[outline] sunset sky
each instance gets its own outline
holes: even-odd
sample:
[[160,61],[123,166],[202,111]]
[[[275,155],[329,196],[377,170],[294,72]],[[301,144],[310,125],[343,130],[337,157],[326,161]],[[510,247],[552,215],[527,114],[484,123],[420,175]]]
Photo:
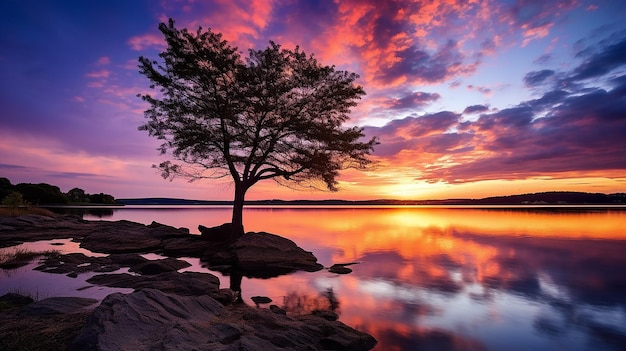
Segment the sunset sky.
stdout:
[[554,190],[601,192],[626,192],[626,7],[622,1],[551,1],[533,0],[497,1],[271,0],[141,0],[86,1],[82,0],[2,0],[0,6],[0,175],[14,183],[51,183],[66,191],[77,186],[89,193],[106,192],[117,198],[160,196],[201,199],[232,199],[233,187],[225,180],[188,183],[182,179],[167,182],[150,165],[163,161],[157,150],[159,142],[138,129],[147,105],[135,95],[150,92],[148,80],[138,73],[137,58],[141,55],[153,58],[165,47],[157,25],[171,17],[180,28],[211,28],[245,53],[248,48],[265,48],[271,39],[289,49],[297,45],[326,64],[357,73],[367,94],[353,111],[350,124],[364,127],[367,135],[381,138],[373,157],[379,165],[371,172],[348,171],[341,174],[339,193],[297,191],[276,186],[271,180],[255,185],[248,193],[247,199],[368,199],[391,198],[434,199],[465,197],[470,198]]

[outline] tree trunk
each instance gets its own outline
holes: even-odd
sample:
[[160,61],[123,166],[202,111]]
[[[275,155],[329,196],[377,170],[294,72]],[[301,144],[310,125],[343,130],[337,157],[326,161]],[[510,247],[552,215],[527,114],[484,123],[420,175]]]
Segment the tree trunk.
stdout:
[[245,198],[245,193],[247,189],[243,184],[237,183],[235,186],[235,196],[233,206],[232,218],[231,222],[232,224],[231,241],[234,242],[240,238],[244,234],[243,219],[243,209]]

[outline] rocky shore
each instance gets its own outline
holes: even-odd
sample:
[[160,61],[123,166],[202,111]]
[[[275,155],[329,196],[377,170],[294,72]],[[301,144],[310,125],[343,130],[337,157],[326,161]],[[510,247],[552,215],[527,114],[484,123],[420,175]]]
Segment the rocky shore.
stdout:
[[[79,253],[47,255],[36,269],[51,274],[64,274],[70,277],[86,272],[99,272],[87,281],[91,284],[135,289],[131,294],[112,293],[102,301],[81,298],[57,297],[36,301],[10,294],[0,298],[0,348],[9,348],[19,338],[41,339],[37,349],[99,350],[151,350],[156,349],[199,350],[369,350],[376,345],[375,339],[338,321],[336,314],[318,311],[305,315],[290,315],[276,305],[262,308],[245,305],[239,298],[241,277],[270,277],[300,270],[313,272],[323,268],[313,254],[302,249],[288,239],[270,233],[248,233],[234,244],[226,244],[214,236],[215,230],[203,230],[203,235],[191,235],[188,229],[171,227],[154,222],[148,225],[126,221],[87,221],[75,216],[56,216],[25,215],[18,217],[0,217],[0,247],[8,247],[22,242],[68,238],[79,243],[84,249],[109,255],[105,257],[91,257]],[[175,257],[196,257],[213,269],[231,276],[231,287],[221,287],[218,278],[208,273],[178,272],[189,263]],[[156,253],[169,257],[161,260],[147,260],[139,254]],[[129,273],[110,273],[127,266]]]

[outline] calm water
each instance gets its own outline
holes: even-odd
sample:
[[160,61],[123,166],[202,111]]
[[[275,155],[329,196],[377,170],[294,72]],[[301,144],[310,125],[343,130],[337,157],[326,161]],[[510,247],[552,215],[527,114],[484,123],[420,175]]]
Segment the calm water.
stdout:
[[[322,271],[314,273],[298,273],[267,280],[244,279],[242,286],[244,299],[257,295],[270,296],[277,305],[314,305],[321,302],[331,289],[339,304],[340,321],[372,334],[379,340],[378,350],[626,350],[626,210],[539,210],[406,208],[247,208],[243,217],[247,231],[267,231],[290,238],[306,250],[313,252],[325,267],[337,263],[358,262],[350,275],[337,275]],[[213,226],[229,221],[230,208],[115,209],[101,218],[96,215],[85,215],[85,219],[130,220],[148,224],[154,220],[177,227],[186,227],[196,234],[198,224]],[[203,270],[194,259],[192,270]],[[221,277],[223,286],[228,286],[228,277]]]

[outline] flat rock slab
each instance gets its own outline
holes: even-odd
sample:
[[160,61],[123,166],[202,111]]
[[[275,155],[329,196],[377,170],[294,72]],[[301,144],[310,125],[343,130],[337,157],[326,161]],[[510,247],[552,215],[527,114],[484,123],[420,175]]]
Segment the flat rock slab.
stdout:
[[167,294],[153,289],[145,289],[126,295],[117,293],[109,295],[94,311],[78,336],[70,346],[70,350],[130,351],[157,350],[318,350],[326,349],[343,350],[369,350],[375,346],[376,340],[369,335],[353,329],[338,321],[331,321],[311,315],[296,318],[274,313],[267,309],[252,308],[244,305],[226,307],[209,296],[183,296]]
[[174,272],[184,268],[190,267],[192,265],[185,261],[172,258],[149,261],[137,264],[130,267],[129,271],[139,273],[143,275],[154,275],[167,272]]
[[195,272],[166,272],[161,274],[143,276],[124,273],[120,274],[106,274],[96,275],[88,279],[87,282],[92,284],[112,287],[137,289],[152,288],[171,293],[182,295],[192,295],[196,296],[203,295],[209,295],[216,296],[219,292],[219,279],[212,274]]

